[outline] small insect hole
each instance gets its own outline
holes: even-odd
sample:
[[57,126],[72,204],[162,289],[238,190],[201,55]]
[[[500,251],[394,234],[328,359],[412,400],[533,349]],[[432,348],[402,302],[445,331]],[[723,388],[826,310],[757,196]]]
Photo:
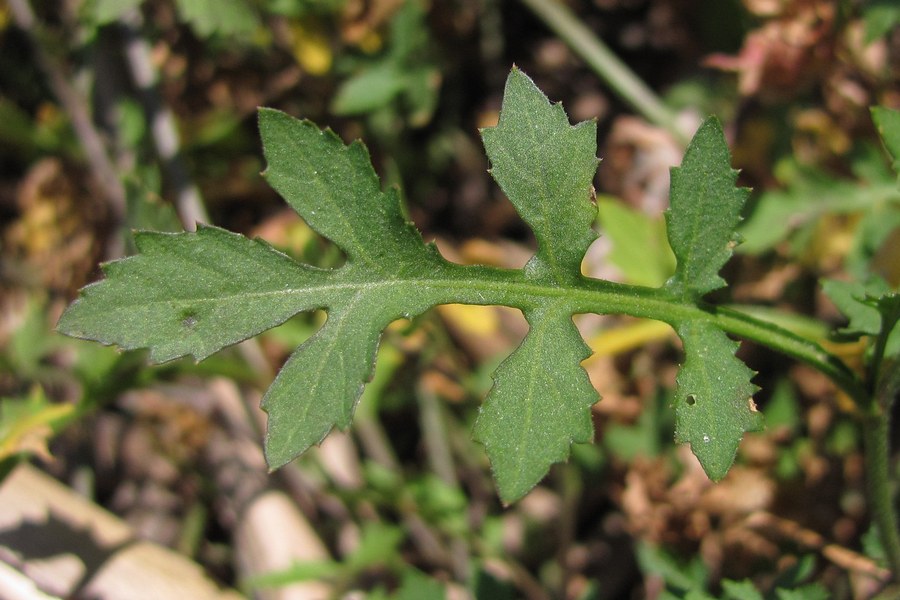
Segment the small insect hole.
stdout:
[[688,394],[686,398],[686,404],[689,406],[693,406],[696,404],[697,398],[694,394]]
[[181,324],[184,328],[191,329],[198,323],[198,316],[194,313],[187,313],[182,316]]

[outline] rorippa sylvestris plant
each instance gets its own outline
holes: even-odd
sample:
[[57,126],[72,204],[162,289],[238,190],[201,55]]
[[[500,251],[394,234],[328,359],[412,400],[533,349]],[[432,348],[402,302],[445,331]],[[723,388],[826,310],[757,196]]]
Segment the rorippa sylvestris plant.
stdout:
[[[321,440],[335,427],[349,428],[357,400],[371,374],[381,331],[395,319],[413,317],[434,306],[449,303],[510,306],[522,310],[530,328],[521,345],[499,366],[475,425],[474,436],[486,448],[501,500],[516,502],[544,477],[552,464],[567,459],[571,444],[592,440],[591,406],[600,399],[580,363],[590,354],[571,318],[578,313],[622,314],[668,322],[683,341],[684,355],[674,398],[676,441],[688,443],[711,480],[720,480],[729,470],[744,432],[762,429],[764,420],[753,403],[753,372],[734,355],[739,343],[729,336],[751,340],[810,365],[827,376],[856,403],[865,441],[870,507],[892,572],[900,576],[900,544],[889,479],[888,415],[900,385],[900,295],[877,276],[860,283],[827,282],[825,289],[850,319],[840,335],[869,339],[864,373],[855,373],[817,343],[745,312],[705,301],[706,294],[727,284],[718,274],[739,241],[736,230],[748,191],[735,186],[736,175],[719,121],[709,117],[696,132],[679,167],[673,169],[666,232],[678,264],[673,276],[659,288],[627,285],[583,276],[579,267],[594,237],[595,208],[590,187],[597,167],[595,122],[571,125],[561,105],[551,103],[525,74],[514,67],[508,77],[498,126],[481,131],[492,175],[536,236],[538,250],[521,270],[462,265],[447,261],[404,217],[398,191],[382,189],[362,142],[346,145],[332,132],[271,109],[260,109],[259,124],[268,165],[264,176],[313,229],[339,246],[347,258],[342,267],[326,270],[299,263],[263,242],[207,225],[186,233],[139,232],[134,236],[139,254],[103,265],[105,280],[88,286],[63,315],[57,328],[63,333],[129,349],[147,347],[154,362],[192,355],[198,360],[277,325],[301,311],[327,310],[326,323],[292,354],[261,403],[269,418],[264,450],[271,469],[279,468]],[[872,113],[889,153],[900,159],[900,113],[876,108]]]

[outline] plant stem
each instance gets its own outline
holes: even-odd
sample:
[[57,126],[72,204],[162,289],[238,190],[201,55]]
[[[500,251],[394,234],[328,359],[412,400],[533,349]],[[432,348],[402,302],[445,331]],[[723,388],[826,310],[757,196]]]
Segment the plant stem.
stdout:
[[442,274],[448,278],[417,282],[425,295],[431,296],[431,305],[451,303],[516,306],[525,310],[545,305],[549,302],[560,303],[560,309],[573,313],[622,314],[666,322],[673,326],[691,320],[711,322],[725,332],[760,344],[810,365],[827,376],[856,402],[864,414],[871,410],[871,395],[856,375],[837,358],[814,341],[801,337],[773,323],[730,308],[705,304],[683,303],[672,297],[665,289],[622,284],[590,278],[583,278],[571,284],[543,284],[530,281],[520,271],[487,267],[454,265]]
[[642,80],[605,45],[591,30],[586,27],[571,13],[567,7],[557,0],[520,0],[592,68],[596,74],[625,102],[650,122],[666,130],[682,145],[686,147],[690,137],[678,124],[676,116]]
[[817,343],[794,334],[771,322],[725,307],[715,307],[710,310],[716,315],[716,321],[720,328],[727,332],[755,342],[799,360],[808,364],[827,376],[855,401],[864,414],[869,414],[872,406],[871,398],[859,378],[836,357],[824,349]]
[[724,332],[753,341],[810,365],[827,376],[856,402],[864,413],[872,411],[871,395],[855,373],[816,342],[799,336],[771,322],[725,307],[681,301],[666,289],[631,285],[584,277],[565,282],[531,280],[522,270],[443,263],[430,278],[391,279],[375,283],[368,281],[369,275],[356,279],[367,267],[335,272],[334,278],[327,278],[316,284],[305,283],[298,289],[282,289],[254,294],[261,299],[273,295],[297,294],[307,299],[314,296],[324,299],[347,290],[364,290],[372,294],[392,294],[395,288],[413,285],[419,290],[419,308],[409,310],[414,314],[440,304],[500,305],[517,307],[525,312],[552,305],[559,311],[569,313],[621,314],[665,322],[673,326],[690,321],[701,321],[713,324]]
[[900,532],[898,532],[898,521],[893,499],[890,468],[889,418],[887,414],[870,415],[863,423],[864,455],[866,466],[868,497],[872,519],[878,531],[888,565],[895,580],[900,579]]

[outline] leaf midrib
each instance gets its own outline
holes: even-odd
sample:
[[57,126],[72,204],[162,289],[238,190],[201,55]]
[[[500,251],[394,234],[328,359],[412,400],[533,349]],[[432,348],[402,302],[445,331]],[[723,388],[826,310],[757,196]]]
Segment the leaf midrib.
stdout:
[[[162,304],[170,306],[174,303],[207,303],[256,302],[264,299],[295,295],[321,298],[349,292],[408,289],[420,296],[430,289],[441,293],[430,302],[434,305],[454,303],[488,305],[504,305],[524,309],[535,305],[539,299],[568,300],[563,305],[574,313],[591,312],[601,313],[620,312],[634,316],[660,319],[668,322],[674,318],[682,319],[702,311],[692,304],[680,304],[664,289],[622,284],[586,277],[581,278],[582,285],[548,284],[531,281],[519,270],[491,268],[480,276],[438,278],[422,277],[397,278],[374,281],[340,281],[261,291],[237,291],[229,294],[171,297],[149,300],[137,297],[133,303],[120,303],[120,307],[142,306]],[[334,303],[323,301],[320,306],[326,307]],[[333,276],[339,278],[341,273],[335,272]]]

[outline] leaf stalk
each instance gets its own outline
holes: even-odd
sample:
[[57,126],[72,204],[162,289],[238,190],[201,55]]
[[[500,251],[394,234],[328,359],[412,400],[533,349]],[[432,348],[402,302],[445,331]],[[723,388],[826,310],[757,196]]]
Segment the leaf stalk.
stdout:
[[762,345],[807,364],[826,375],[866,413],[871,409],[871,395],[859,377],[840,360],[815,341],[804,338],[773,323],[731,308],[700,303],[686,303],[676,299],[665,289],[631,285],[584,277],[569,285],[551,284],[538,284],[525,278],[521,271],[477,266],[466,267],[453,265],[450,269],[455,276],[434,282],[436,287],[453,283],[449,290],[434,290],[440,297],[434,304],[451,303],[537,307],[550,301],[564,303],[571,313],[622,314],[666,322],[674,326],[689,319],[710,322],[725,332]]
[[890,423],[889,414],[874,414],[865,419],[863,428],[864,456],[866,470],[868,497],[870,504],[871,517],[878,532],[888,566],[896,581],[900,576],[900,535],[891,482],[890,461],[890,446],[889,441]]

